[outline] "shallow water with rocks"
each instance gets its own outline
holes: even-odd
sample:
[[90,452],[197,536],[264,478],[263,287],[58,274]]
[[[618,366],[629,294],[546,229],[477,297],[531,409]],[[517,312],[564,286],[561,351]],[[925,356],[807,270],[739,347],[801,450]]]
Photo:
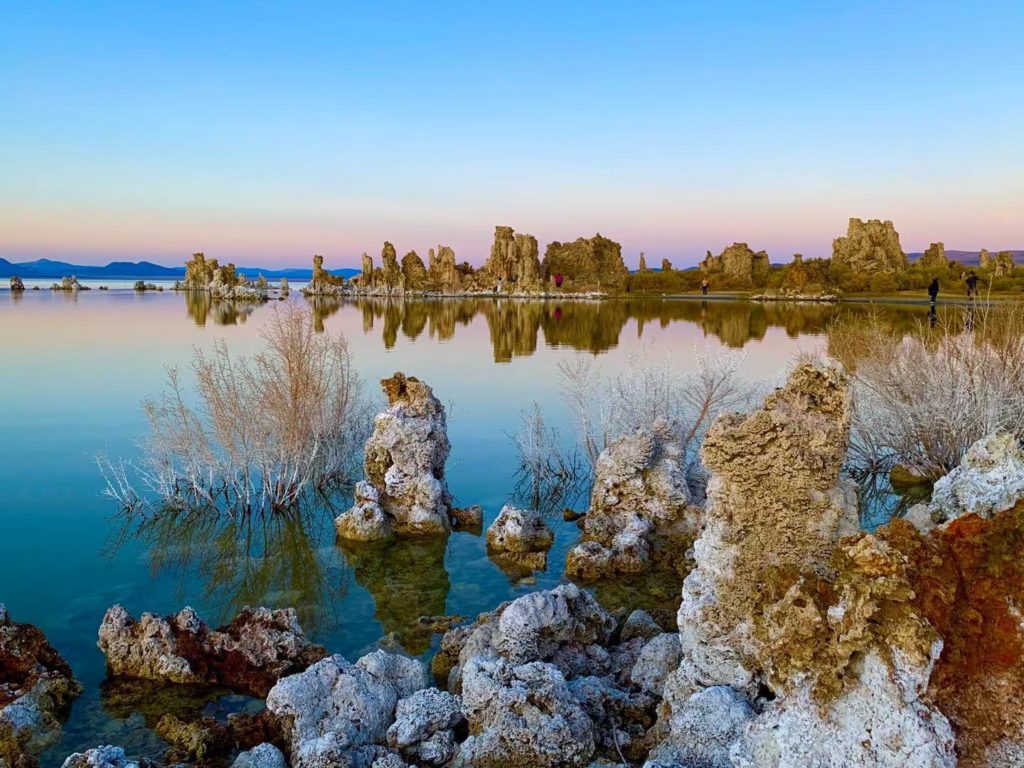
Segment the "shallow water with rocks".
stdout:
[[[423,617],[474,616],[518,595],[561,583],[566,556],[580,532],[558,514],[547,519],[556,537],[544,570],[530,577],[505,570],[488,557],[486,537],[456,531],[449,538],[337,543],[332,520],[338,509],[310,509],[299,518],[242,521],[163,518],[148,525],[127,524],[104,490],[95,455],[136,456],[147,426],[139,402],[162,392],[167,366],[180,366],[187,389],[192,352],[224,339],[234,355],[260,349],[259,331],[276,304],[231,306],[201,296],[114,290],[73,295],[0,292],[0,338],[4,357],[0,441],[0,538],[0,598],[16,621],[38,625],[71,666],[85,691],[74,703],[58,742],[41,755],[42,766],[59,765],[67,754],[101,744],[119,744],[130,754],[155,754],[163,747],[154,722],[169,711],[187,720],[200,712],[222,719],[232,712],[259,710],[263,701],[206,687],[108,680],[95,636],[106,609],[118,602],[136,616],[145,610],[169,615],[189,604],[213,626],[227,621],[244,606],[294,607],[309,637],[352,661],[384,642],[429,660],[441,637]],[[559,363],[593,356],[606,374],[624,369],[640,351],[686,363],[695,347],[743,349],[742,376],[775,385],[798,354],[824,351],[827,324],[842,313],[867,312],[864,307],[683,300],[529,301],[479,300],[308,302],[323,331],[345,334],[369,391],[376,393],[376,381],[400,370],[427,381],[449,410],[447,485],[458,505],[482,504],[486,527],[516,494],[516,454],[509,435],[521,429],[521,415],[536,403],[566,436],[573,428],[559,388]],[[641,607],[674,621],[684,571],[662,568],[643,579],[619,578],[592,588],[605,608]],[[892,307],[884,310],[894,328],[907,327],[926,317],[926,307]],[[586,507],[585,493],[574,501],[577,509]]]

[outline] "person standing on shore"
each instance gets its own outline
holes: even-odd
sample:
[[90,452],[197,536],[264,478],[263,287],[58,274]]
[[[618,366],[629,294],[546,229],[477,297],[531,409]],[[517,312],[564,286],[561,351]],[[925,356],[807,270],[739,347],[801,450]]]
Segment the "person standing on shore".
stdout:
[[709,285],[710,285],[708,280],[706,277],[701,280],[701,289],[702,295],[708,295]]
[[966,278],[967,292],[968,297],[977,297],[977,284],[979,279],[976,273],[972,269]]
[[934,277],[928,287],[928,293],[930,298],[930,302],[933,306],[936,302],[940,287],[939,281],[938,277]]

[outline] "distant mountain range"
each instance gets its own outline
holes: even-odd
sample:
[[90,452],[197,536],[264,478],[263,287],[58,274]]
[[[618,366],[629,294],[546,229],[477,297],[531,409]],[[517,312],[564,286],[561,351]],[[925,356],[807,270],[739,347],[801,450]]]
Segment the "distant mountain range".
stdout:
[[[70,275],[83,279],[182,279],[185,274],[185,267],[167,267],[146,261],[135,262],[119,261],[100,266],[92,265],[79,265],[47,259],[14,263],[0,257],[0,277],[18,276],[24,278],[56,279]],[[261,275],[270,279],[309,280],[313,270],[296,268],[278,270],[246,267],[239,267],[235,270],[249,278],[255,278]],[[328,271],[335,275],[349,277],[361,273],[358,269],[343,268]]]

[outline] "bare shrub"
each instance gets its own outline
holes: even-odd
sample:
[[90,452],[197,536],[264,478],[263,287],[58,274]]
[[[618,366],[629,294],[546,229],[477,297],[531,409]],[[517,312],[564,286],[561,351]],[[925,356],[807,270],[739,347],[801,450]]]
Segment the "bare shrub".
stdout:
[[663,420],[677,437],[691,469],[697,461],[697,452],[709,426],[720,413],[749,406],[755,387],[738,376],[744,358],[743,353],[724,349],[713,352],[695,346],[691,373],[678,371],[669,355],[656,360],[645,351],[631,357],[627,368],[617,376],[603,376],[592,360],[583,358],[561,364],[563,394],[573,411],[578,426],[580,442],[592,466],[602,451],[615,439]]
[[551,515],[567,506],[571,507],[579,498],[590,475],[589,466],[576,445],[567,445],[559,431],[547,425],[539,406],[534,402],[533,410],[522,414],[522,429],[511,437],[518,451],[519,463],[515,476],[516,484],[513,494],[514,499],[521,505],[536,510],[544,515]]
[[856,324],[848,320],[832,327],[829,332],[829,353],[847,366],[854,388],[854,416],[850,465],[851,474],[862,477],[873,473],[888,472],[898,463],[922,478],[936,480],[957,466],[970,444],[999,429],[1024,437],[1024,305],[1016,302],[992,306],[973,305],[934,317],[934,325],[922,323],[907,335],[888,329],[877,313]]
[[199,407],[189,405],[178,370],[168,370],[168,391],[143,405],[151,429],[140,461],[129,463],[98,458],[107,483],[107,492],[129,510],[149,507],[148,497],[157,496],[161,505],[181,509],[220,509],[234,514],[292,509],[310,490],[323,490],[348,482],[369,429],[370,412],[344,337],[316,334],[310,313],[295,304],[276,309],[262,334],[266,349],[251,358],[233,358],[223,340],[216,343],[211,354],[197,349],[192,365]]

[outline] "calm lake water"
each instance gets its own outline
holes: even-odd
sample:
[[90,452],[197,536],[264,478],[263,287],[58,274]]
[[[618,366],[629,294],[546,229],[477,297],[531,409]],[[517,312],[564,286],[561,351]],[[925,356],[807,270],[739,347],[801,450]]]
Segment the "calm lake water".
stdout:
[[[38,624],[70,663],[87,691],[75,703],[60,743],[43,756],[43,765],[57,765],[70,752],[105,743],[121,744],[132,754],[154,754],[162,744],[149,729],[164,711],[224,713],[254,703],[208,691],[163,694],[149,687],[104,684],[104,659],[96,647],[96,632],[106,608],[119,601],[136,615],[147,610],[168,614],[190,604],[212,624],[225,620],[245,603],[297,607],[308,633],[332,650],[354,659],[391,633],[411,652],[428,655],[439,639],[416,626],[418,616],[446,614],[473,616],[519,594],[559,583],[565,553],[578,535],[574,525],[552,520],[557,536],[547,571],[530,583],[514,583],[486,557],[484,539],[459,532],[448,539],[343,549],[335,544],[331,516],[321,513],[302,523],[259,522],[242,529],[214,522],[198,525],[163,524],[126,533],[93,459],[100,452],[132,458],[147,428],[139,402],[163,390],[167,366],[181,366],[186,378],[193,351],[223,338],[235,355],[260,349],[259,330],[277,304],[241,308],[176,294],[94,290],[76,295],[29,291],[19,297],[0,290],[0,543],[0,597],[16,621]],[[346,334],[359,371],[377,396],[376,381],[399,370],[427,381],[441,400],[451,404],[448,484],[460,504],[483,504],[486,524],[494,519],[515,488],[516,453],[508,436],[520,430],[522,413],[538,402],[553,425],[572,431],[559,389],[559,361],[596,356],[603,372],[616,373],[640,350],[671,355],[682,369],[698,347],[743,349],[743,376],[776,383],[797,354],[823,350],[825,327],[841,313],[869,311],[864,307],[769,305],[715,301],[516,302],[487,300],[471,301],[312,303],[315,319],[326,332]],[[644,585],[646,599],[670,608],[678,598],[680,583]],[[890,307],[884,311],[894,325],[908,327],[926,317],[927,307]],[[598,598],[613,606],[620,595],[607,587],[597,590]]]

